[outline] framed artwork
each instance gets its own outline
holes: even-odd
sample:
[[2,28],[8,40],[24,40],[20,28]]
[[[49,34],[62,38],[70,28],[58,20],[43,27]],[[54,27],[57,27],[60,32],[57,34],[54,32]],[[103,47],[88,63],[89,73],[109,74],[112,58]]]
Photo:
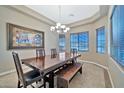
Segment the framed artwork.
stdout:
[[44,48],[44,32],[35,30],[28,28],[12,24],[8,23],[7,24],[7,48],[10,49],[22,49],[37,48]]

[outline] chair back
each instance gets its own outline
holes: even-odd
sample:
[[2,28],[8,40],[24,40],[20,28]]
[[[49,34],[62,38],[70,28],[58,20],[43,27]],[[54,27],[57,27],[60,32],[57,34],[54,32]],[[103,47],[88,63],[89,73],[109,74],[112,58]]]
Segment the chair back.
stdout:
[[55,58],[57,55],[57,51],[54,47],[52,50],[51,48],[51,58]]
[[22,68],[18,54],[19,53],[13,52],[12,53],[13,57],[16,69],[18,77],[18,78],[22,83],[24,86],[26,83],[24,77],[23,71]]
[[36,57],[41,57],[45,56],[45,52],[44,48],[39,48],[37,49],[36,50]]
[[75,53],[76,55],[78,51],[76,50],[78,49],[71,49],[71,53],[74,55]]

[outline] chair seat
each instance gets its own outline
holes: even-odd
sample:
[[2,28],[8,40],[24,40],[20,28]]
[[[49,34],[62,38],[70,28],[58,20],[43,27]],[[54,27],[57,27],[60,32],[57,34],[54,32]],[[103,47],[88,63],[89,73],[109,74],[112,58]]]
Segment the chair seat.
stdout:
[[39,80],[41,80],[42,76],[39,74],[41,73],[36,70],[32,70],[24,74],[24,79],[25,77],[26,82],[28,85]]

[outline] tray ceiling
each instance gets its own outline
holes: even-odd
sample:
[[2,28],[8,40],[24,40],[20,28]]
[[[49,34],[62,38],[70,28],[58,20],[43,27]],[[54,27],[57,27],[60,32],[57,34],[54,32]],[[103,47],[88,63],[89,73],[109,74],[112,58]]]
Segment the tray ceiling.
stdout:
[[94,15],[98,12],[99,12],[100,8],[98,5],[62,5],[61,8],[61,18],[59,15],[59,6],[57,5],[27,5],[27,7],[35,11],[48,18],[54,21],[55,22],[61,22],[63,24],[68,24],[76,22],[82,20],[86,19],[93,16]]

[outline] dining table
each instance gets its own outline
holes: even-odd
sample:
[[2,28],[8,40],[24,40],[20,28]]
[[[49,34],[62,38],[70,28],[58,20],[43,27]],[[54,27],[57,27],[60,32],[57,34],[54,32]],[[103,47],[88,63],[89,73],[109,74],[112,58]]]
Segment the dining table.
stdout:
[[74,63],[76,59],[82,55],[77,53],[76,54],[64,52],[62,53],[60,53],[55,57],[54,58],[49,55],[38,57],[32,57],[21,59],[22,63],[34,69],[39,71],[43,77],[49,76],[50,77],[46,77],[48,78],[44,80],[47,81],[49,83],[49,87],[52,88],[54,87],[54,81],[55,71],[63,66],[69,62],[70,62]]

